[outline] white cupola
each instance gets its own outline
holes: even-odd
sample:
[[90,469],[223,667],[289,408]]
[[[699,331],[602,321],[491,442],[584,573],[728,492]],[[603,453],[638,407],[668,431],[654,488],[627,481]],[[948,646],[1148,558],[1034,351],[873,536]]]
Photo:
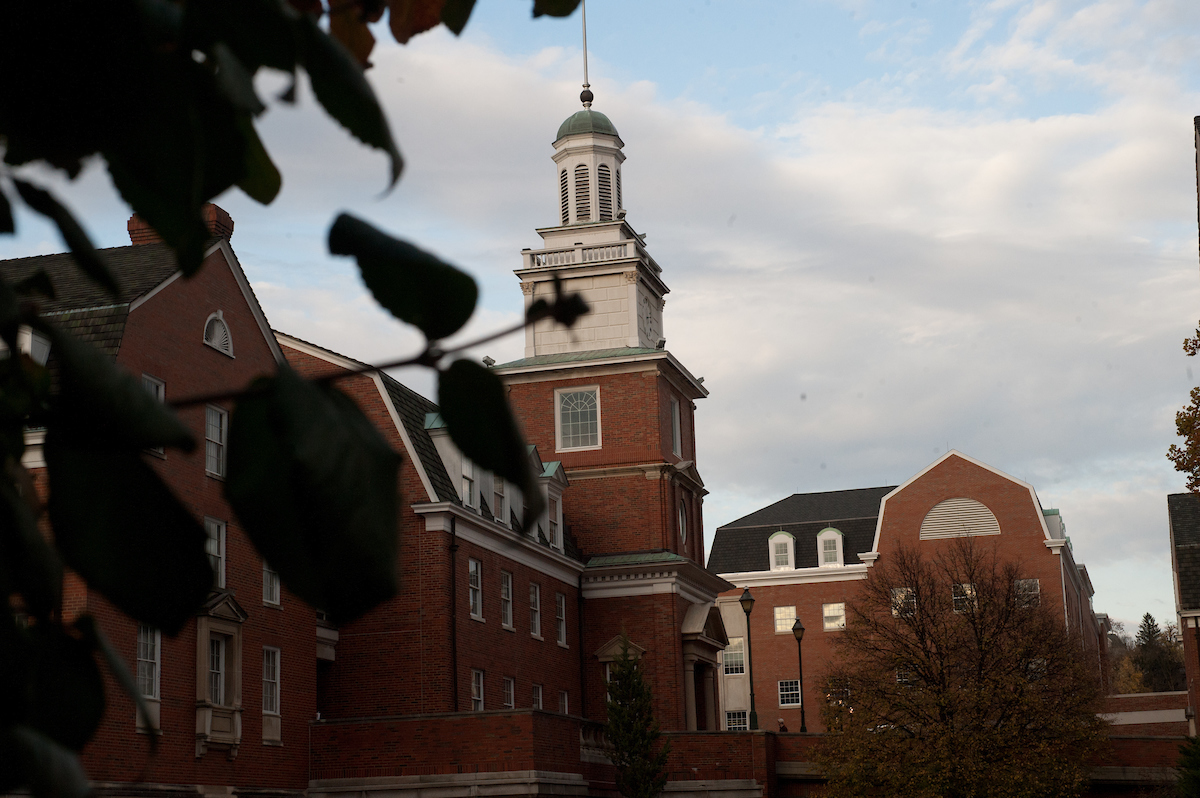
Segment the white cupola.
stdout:
[[583,95],[585,108],[566,119],[558,129],[553,159],[558,168],[557,183],[559,221],[562,226],[580,223],[611,221],[618,218],[622,209],[621,165],[625,158],[622,149],[624,144],[610,120],[602,113],[591,110],[591,92],[586,90]]

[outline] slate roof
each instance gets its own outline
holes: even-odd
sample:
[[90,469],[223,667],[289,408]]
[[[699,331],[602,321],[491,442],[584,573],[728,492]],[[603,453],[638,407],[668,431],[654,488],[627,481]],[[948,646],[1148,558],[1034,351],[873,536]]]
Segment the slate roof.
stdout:
[[1200,609],[1200,498],[1191,493],[1169,494],[1167,500],[1175,563],[1178,577],[1180,606],[1183,611]]
[[385,373],[381,373],[384,385],[397,410],[439,501],[459,503],[459,497],[431,438],[425,428],[426,414],[435,414],[439,411],[436,404],[396,380]]
[[822,529],[832,526],[844,534],[843,555],[845,564],[859,563],[858,553],[871,551],[881,501],[895,486],[880,487],[793,495],[723,526],[716,530],[707,566],[708,570],[719,574],[770,570],[768,539],[774,533],[782,530],[795,536],[795,567],[800,568],[817,567],[816,537]]
[[97,251],[113,273],[120,289],[115,297],[84,274],[76,265],[71,253],[61,253],[0,261],[0,276],[12,284],[33,275],[40,270],[45,271],[55,289],[55,298],[37,297],[42,314],[78,337],[94,344],[108,355],[115,357],[119,350],[130,303],[152,290],[178,270],[173,250],[164,243],[102,249]]

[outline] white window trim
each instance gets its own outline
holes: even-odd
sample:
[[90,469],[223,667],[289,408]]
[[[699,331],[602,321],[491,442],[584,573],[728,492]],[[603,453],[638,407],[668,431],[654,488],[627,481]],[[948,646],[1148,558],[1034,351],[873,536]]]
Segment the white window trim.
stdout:
[[515,708],[515,679],[512,677],[503,677],[503,707],[507,709],[511,709]]
[[[264,646],[263,669],[263,715],[281,716],[281,651],[279,647]],[[275,710],[266,709],[267,686],[270,682],[267,678],[267,653],[274,653],[274,696]]]
[[541,631],[541,595],[540,584],[531,582],[530,585],[530,630],[531,636],[539,640],[544,640]]
[[[822,609],[823,631],[840,631],[846,628],[845,602],[833,602],[823,604]],[[829,623],[830,616],[827,609],[831,607],[840,607],[840,612],[841,622],[832,626]]]
[[[208,682],[207,699],[212,706],[222,707],[232,706],[227,683],[229,671],[228,669],[229,651],[231,640],[228,636],[216,633],[210,633],[208,641]],[[217,662],[214,668],[214,642]]]
[[[555,452],[566,452],[585,451],[601,449],[603,444],[602,404],[600,387],[597,383],[592,385],[564,387],[554,390],[555,446]],[[571,447],[562,447],[561,395],[565,393],[585,392],[586,391],[594,391],[596,395],[597,425],[597,442],[594,446]]]
[[672,421],[672,451],[675,456],[682,456],[682,435],[681,408],[679,400],[675,397],[670,397]]
[[[794,708],[802,706],[803,698],[800,691],[799,680],[780,680],[777,686],[778,690],[779,708]],[[790,688],[791,685],[795,685],[795,694],[798,700],[794,702],[784,703],[784,684],[789,685],[789,695],[793,692]]]
[[[1037,578],[1015,579],[1014,590],[1017,606],[1027,608],[1040,606],[1040,580]],[[1033,590],[1028,592],[1022,592],[1022,585],[1028,585],[1032,584]]]
[[460,498],[464,506],[473,509],[478,509],[478,490],[475,466],[473,462],[463,454],[461,460]]
[[[278,572],[271,568],[268,562],[264,559],[262,563],[263,569],[263,601],[264,605],[275,607],[279,607],[281,603],[281,584]],[[274,588],[270,592],[268,588]]]
[[556,636],[558,645],[564,648],[568,648],[567,635],[567,624],[566,595],[562,593],[556,593],[555,604]]
[[563,536],[562,505],[561,496],[548,495],[547,500],[547,516],[550,538],[550,547],[560,552],[564,550]]
[[907,587],[896,587],[891,590],[891,609],[893,617],[910,617],[916,614],[916,594],[914,588],[905,586]]
[[[151,700],[160,700],[161,650],[161,630],[146,624],[139,624],[138,633],[138,642],[139,648],[137,652],[136,663],[147,662],[153,663],[154,670],[150,694],[142,692],[142,697]],[[154,656],[150,658],[142,658],[140,648],[141,638],[143,630],[149,631],[152,638],[154,649]],[[142,685],[139,673],[138,684],[138,690],[142,690]]]
[[679,528],[679,535],[681,544],[686,546],[688,534],[688,521],[687,504],[684,498],[679,498],[677,508],[677,524]]
[[533,684],[531,688],[531,707],[534,709],[541,710],[544,708],[543,699],[543,686],[540,684]]
[[[844,565],[843,542],[843,534],[838,530],[831,527],[827,527],[820,532],[817,537],[817,557],[818,567],[841,567]],[[836,542],[837,559],[836,563],[826,563],[824,560],[824,541],[832,539]]]
[[[792,627],[797,616],[798,618],[796,605],[780,605],[773,608],[773,621],[775,634],[792,634]],[[787,629],[779,629],[779,615],[777,611],[781,609],[789,609],[792,611],[791,616],[791,623],[787,624]]]
[[[232,334],[228,323],[223,319],[223,310],[217,310],[206,318],[202,331],[202,340],[205,345],[231,358],[234,358],[232,339]],[[219,320],[224,327],[229,340],[228,349],[225,349],[209,341],[207,337],[207,332],[209,325],[214,319]]]
[[559,712],[565,715],[569,714],[569,692],[566,690],[559,690]]
[[485,694],[484,671],[477,669],[472,669],[472,679],[471,683],[472,695],[472,712],[478,712],[485,711]]
[[[215,405],[206,405],[205,416],[205,469],[207,475],[224,479],[227,470],[229,427],[229,413],[225,409]],[[221,439],[217,440],[209,437],[208,415],[210,411],[216,413],[221,420],[220,428],[221,432]],[[208,443],[219,445],[216,470],[209,468],[208,457]]]
[[501,626],[507,630],[514,631],[513,616],[513,593],[512,589],[513,581],[512,573],[502,570],[500,582]]
[[[165,381],[142,372],[142,383],[147,392],[161,404],[165,402]],[[159,457],[165,458],[165,448],[161,446],[156,447],[151,447],[145,450]]]
[[[748,718],[748,714],[747,710],[727,710],[725,713],[725,726],[727,731],[740,731],[749,730]],[[737,725],[731,726],[730,724],[731,716],[739,716]]]
[[[768,540],[769,563],[769,570],[773,571],[788,570],[795,569],[795,537],[789,533],[781,530],[772,534]],[[784,539],[787,544],[787,552],[788,562],[786,566],[777,566],[775,559],[775,543]]]
[[[744,637],[731,637],[729,640],[729,645],[722,653],[722,674],[726,676],[746,676],[745,647],[745,641]],[[728,663],[726,657],[731,653],[736,653],[740,655],[741,659],[739,664],[740,670],[731,674],[727,669]],[[738,641],[738,648],[733,650],[735,640]]]
[[[468,581],[469,613],[472,620],[484,621],[483,613],[482,588],[482,562],[474,558],[468,558]],[[477,576],[478,584],[471,584],[472,571]]]
[[492,514],[495,521],[505,527],[509,527],[508,489],[504,479],[498,475],[493,474]]
[[218,552],[214,553],[217,558],[217,566],[214,570],[214,580],[216,588],[226,588],[226,541],[227,523],[218,519],[205,516],[206,552],[210,557],[214,556],[212,552],[207,552],[207,541],[213,538],[209,535],[210,529],[215,529],[217,533],[216,537]]
[[[952,605],[954,612],[959,613],[966,612],[969,606],[973,605],[977,607],[977,589],[975,584],[971,583],[961,583],[952,586]],[[959,606],[960,602],[964,605],[960,610]]]

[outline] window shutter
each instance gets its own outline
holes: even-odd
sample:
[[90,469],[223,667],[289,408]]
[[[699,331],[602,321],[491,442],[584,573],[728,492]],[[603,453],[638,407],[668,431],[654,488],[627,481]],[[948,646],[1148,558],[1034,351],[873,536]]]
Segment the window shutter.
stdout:
[[608,166],[603,164],[598,167],[599,220],[603,221],[612,220],[613,216],[612,197],[612,188],[611,173]]
[[568,174],[565,169],[560,172],[561,217],[561,221],[563,225],[569,224]]
[[591,221],[590,198],[590,182],[587,167],[581,163],[575,169],[576,217],[576,221]]

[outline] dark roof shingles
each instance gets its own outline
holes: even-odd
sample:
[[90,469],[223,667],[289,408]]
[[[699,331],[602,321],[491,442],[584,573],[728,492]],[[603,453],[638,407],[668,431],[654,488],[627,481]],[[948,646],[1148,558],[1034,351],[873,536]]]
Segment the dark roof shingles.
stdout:
[[437,405],[399,382],[385,373],[381,373],[385,385],[424,469],[433,487],[438,500],[459,503],[459,498],[439,453],[424,426],[426,413],[438,412]]
[[1200,609],[1200,498],[1190,493],[1168,495],[1169,522],[1175,550],[1174,554],[1179,586],[1181,610]]

